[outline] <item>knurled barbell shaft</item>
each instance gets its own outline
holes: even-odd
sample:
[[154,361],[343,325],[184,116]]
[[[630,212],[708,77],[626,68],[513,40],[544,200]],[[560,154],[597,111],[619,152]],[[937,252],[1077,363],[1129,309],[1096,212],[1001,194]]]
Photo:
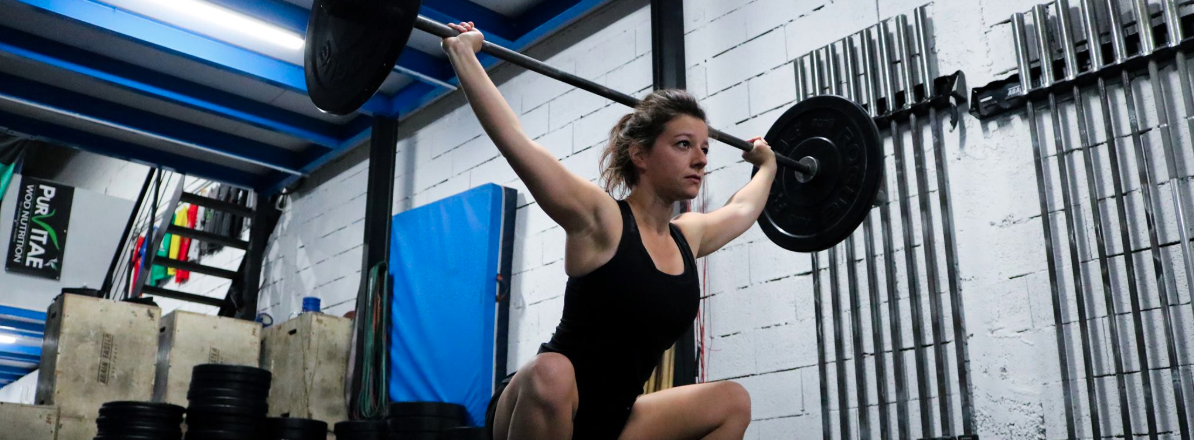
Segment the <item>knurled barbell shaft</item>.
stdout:
[[[629,107],[636,107],[642,100],[550,66],[543,62],[506,48],[484,40],[481,51],[497,58],[614,101]],[[442,38],[458,37],[459,32],[443,24],[419,15],[415,23],[415,28]],[[743,151],[749,151],[754,148],[752,143],[710,127],[709,132],[710,137]],[[779,154],[775,153],[777,164],[786,166],[804,175],[815,174],[817,168]]]

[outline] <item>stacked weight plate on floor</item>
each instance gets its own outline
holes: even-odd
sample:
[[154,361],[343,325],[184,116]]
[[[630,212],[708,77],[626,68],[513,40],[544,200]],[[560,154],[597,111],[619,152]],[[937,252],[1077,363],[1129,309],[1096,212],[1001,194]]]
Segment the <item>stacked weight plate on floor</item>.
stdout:
[[451,428],[442,432],[440,436],[440,440],[490,440],[485,428],[477,427],[459,427],[457,428]]
[[463,406],[456,404],[436,402],[394,402],[389,405],[389,416],[386,421],[388,425],[392,440],[440,440],[440,434],[449,429],[468,426],[468,417],[467,410]]
[[336,423],[334,426],[335,435],[337,440],[389,440],[390,436],[387,424],[383,421],[363,420],[365,421],[347,421]]
[[326,422],[316,420],[296,418],[267,418],[265,424],[265,435],[262,437],[266,440],[327,440],[328,427]]
[[181,425],[185,409],[176,405],[160,403],[118,401],[102,404],[96,423],[99,430],[95,440],[182,440]]
[[251,367],[210,364],[197,365],[193,371],[191,384],[188,393],[187,427],[186,440],[259,440],[264,437],[266,415],[268,407],[267,400],[271,383],[270,371]]

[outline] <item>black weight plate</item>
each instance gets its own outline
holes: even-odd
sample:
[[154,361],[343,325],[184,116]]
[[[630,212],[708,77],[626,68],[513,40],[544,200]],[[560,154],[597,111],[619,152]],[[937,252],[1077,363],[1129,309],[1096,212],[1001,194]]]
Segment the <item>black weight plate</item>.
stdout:
[[158,418],[181,418],[186,409],[177,405],[159,403],[124,401],[114,401],[103,404],[99,410],[99,416],[109,415],[118,416],[147,417]]
[[446,430],[441,433],[441,440],[489,440],[489,436],[485,428],[477,427],[460,427]]
[[101,416],[96,419],[96,423],[99,428],[110,427],[136,426],[151,427],[159,429],[178,429],[182,422],[181,419],[177,421],[161,419],[139,419],[117,418],[106,416]]
[[338,440],[390,440],[390,433],[385,432],[361,431],[359,432],[348,432],[343,434],[337,433],[335,437]]
[[441,440],[440,432],[391,432],[387,439],[390,440]]
[[108,439],[118,439],[122,440],[126,439],[133,440],[148,439],[152,440],[167,439],[182,439],[182,433],[180,432],[167,434],[159,433],[132,433],[110,432],[99,431],[95,439],[107,438]]
[[224,406],[234,406],[250,412],[263,411],[268,411],[268,405],[264,400],[258,399],[243,399],[231,398],[209,397],[190,399],[190,408],[199,408],[213,405]]
[[187,428],[213,429],[221,427],[229,427],[237,430],[254,429],[261,426],[263,418],[253,418],[226,416],[216,416],[199,416],[186,421]]
[[883,180],[884,162],[882,143],[877,126],[862,107],[840,96],[824,95],[809,98],[788,109],[769,130],[765,138],[775,152],[798,161],[805,157],[814,157],[820,166],[815,177],[804,183],[800,182],[795,171],[785,166],[780,166],[771,188],[768,201],[758,222],[769,239],[785,249],[798,252],[814,252],[827,249],[845,240],[864,220],[873,206]]
[[261,440],[262,436],[259,432],[250,432],[226,430],[188,430],[185,436],[185,440]]
[[338,439],[342,434],[349,435],[354,435],[358,433],[379,433],[384,434],[388,432],[388,425],[383,421],[364,420],[362,421],[347,421],[339,422],[334,425],[334,430]]
[[272,373],[268,370],[262,368],[239,365],[213,364],[199,364],[192,368],[192,375],[229,374],[250,375],[268,378],[272,377]]
[[456,418],[460,420],[467,420],[467,411],[464,406],[457,404],[438,402],[393,402],[389,404],[389,417],[416,417],[423,416]]
[[234,374],[231,373],[218,375],[214,374],[198,376],[192,376],[191,382],[189,388],[230,388],[249,387],[269,389],[271,384],[271,379],[265,377],[254,375]]
[[199,373],[197,372],[192,375],[192,383],[196,382],[207,383],[238,382],[242,382],[261,385],[269,385],[273,377],[267,374],[252,373],[232,372],[215,372]]
[[304,65],[307,90],[314,104],[323,111],[339,115],[346,115],[355,111],[371,98],[392,71],[413,30],[421,4],[421,0],[316,0],[312,6],[305,41]]
[[187,391],[187,399],[193,399],[197,397],[224,397],[237,398],[251,400],[268,400],[268,392],[264,392],[259,389],[225,388],[193,388]]
[[394,417],[387,420],[387,423],[391,432],[428,431],[434,431],[436,432],[451,428],[467,425],[459,419],[454,417]]
[[207,414],[214,415],[218,414],[229,415],[236,415],[250,417],[257,417],[257,419],[264,419],[265,415],[269,410],[266,406],[247,408],[240,405],[234,405],[207,403],[192,403],[187,411],[187,414]]
[[239,412],[229,414],[224,412],[214,411],[206,411],[201,408],[196,408],[189,411],[186,417],[187,424],[191,424],[196,422],[213,423],[235,423],[258,424],[262,423],[266,417],[262,416],[246,414]]

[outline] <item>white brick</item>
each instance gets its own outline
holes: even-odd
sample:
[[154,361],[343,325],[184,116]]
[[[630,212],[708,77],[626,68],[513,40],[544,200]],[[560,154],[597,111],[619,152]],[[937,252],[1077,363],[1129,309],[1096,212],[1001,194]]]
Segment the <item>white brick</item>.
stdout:
[[740,84],[729,89],[718,92],[704,99],[702,104],[711,125],[718,127],[733,125],[746,119],[750,116],[749,112],[748,89],[747,84]]
[[[708,86],[710,91],[716,91],[725,89],[771,68],[779,66],[788,60],[786,53],[784,37],[780,31],[771,31],[711,59],[708,66]],[[752,69],[744,69],[743,66],[752,66]]]
[[763,374],[737,380],[750,392],[752,403],[752,418],[763,419],[797,415],[803,410],[802,395],[802,381],[800,369],[780,372]]
[[609,101],[592,93],[578,89],[575,89],[555,99],[548,103],[551,113],[551,130],[556,130],[598,110],[607,105]]
[[545,134],[549,131],[549,121],[551,112],[548,106],[541,106],[522,115],[519,119],[525,134],[532,139],[539,137]]
[[619,67],[608,73],[606,77],[606,86],[612,89],[628,93],[651,87],[653,82],[653,73],[652,68],[653,60],[651,56],[647,55],[643,55],[626,64]]
[[602,35],[603,41],[587,53],[577,58],[577,72],[584,72],[580,76],[591,78],[600,76],[619,66],[627,63],[636,57],[636,51],[627,49],[636,47],[636,33],[633,29],[610,36]]
[[452,167],[452,175],[458,175],[482,163],[499,156],[499,152],[497,148],[489,137],[482,135],[467,142],[454,150],[447,155],[451,157]]
[[687,34],[685,38],[686,56],[686,63],[691,65],[705,61],[734,47],[746,40],[744,14],[738,13],[732,13],[719,17],[710,23]]
[[793,102],[796,98],[794,69],[792,63],[787,63],[779,67],[749,81],[750,115],[754,116]]
[[629,109],[620,105],[609,105],[576,121],[573,125],[573,149],[577,151],[608,141],[610,131],[623,115],[630,113]]

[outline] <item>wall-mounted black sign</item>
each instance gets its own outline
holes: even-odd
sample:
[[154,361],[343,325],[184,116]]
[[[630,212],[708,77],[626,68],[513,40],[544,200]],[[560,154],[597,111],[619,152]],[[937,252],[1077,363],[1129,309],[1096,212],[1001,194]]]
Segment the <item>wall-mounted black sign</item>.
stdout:
[[45,180],[22,176],[19,191],[15,200],[16,206],[5,267],[7,271],[57,280],[61,276],[72,204],[74,188]]

